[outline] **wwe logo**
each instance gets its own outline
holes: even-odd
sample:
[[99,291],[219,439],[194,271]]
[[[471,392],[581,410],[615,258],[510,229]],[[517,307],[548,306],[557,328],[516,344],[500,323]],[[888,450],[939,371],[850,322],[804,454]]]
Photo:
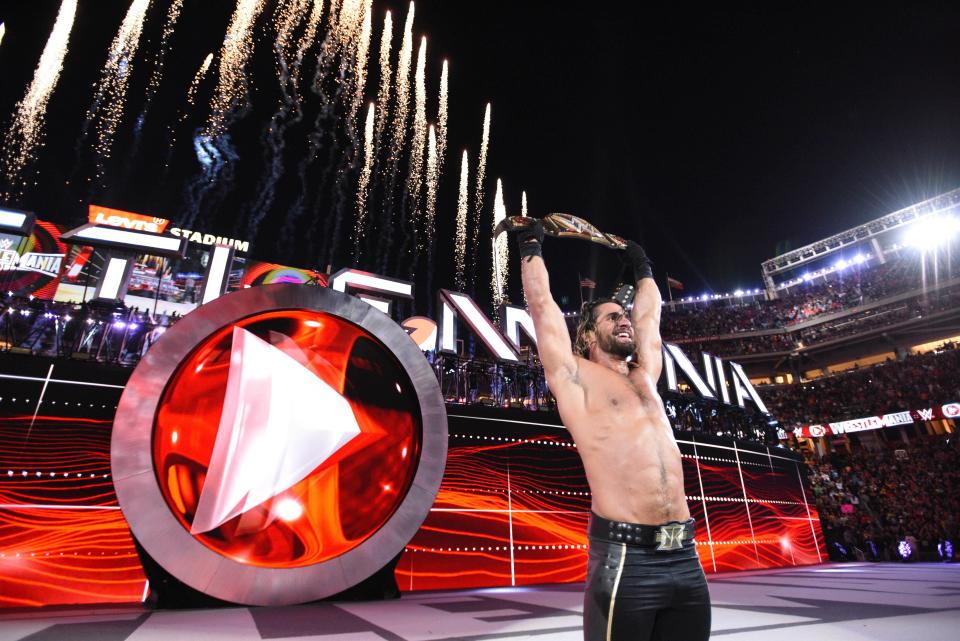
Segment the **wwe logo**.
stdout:
[[0,250],[6,250],[10,248],[13,244],[12,240],[8,238],[2,238],[0,241]]
[[934,416],[934,412],[932,408],[929,409],[919,410],[917,412],[921,421],[929,421],[933,420]]
[[661,526],[659,531],[655,534],[655,541],[658,543],[657,550],[673,550],[682,548],[682,541],[685,528],[685,524],[670,524]]

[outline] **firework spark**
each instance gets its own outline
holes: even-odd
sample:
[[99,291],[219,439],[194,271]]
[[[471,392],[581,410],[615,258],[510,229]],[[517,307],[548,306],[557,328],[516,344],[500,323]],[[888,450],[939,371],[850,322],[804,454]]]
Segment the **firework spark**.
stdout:
[[[162,76],[165,58],[168,48],[169,41],[173,33],[182,10],[183,0],[174,0],[168,10],[161,37],[159,49],[156,58],[156,62],[152,70],[148,83],[146,95],[146,103],[143,109],[142,114],[145,114],[150,102],[158,89]],[[141,123],[144,116],[141,115]]]
[[438,103],[438,120],[437,125],[438,147],[438,175],[442,173],[446,155],[448,135],[448,86],[449,82],[448,65],[448,61],[444,60],[442,66]]
[[167,159],[164,166],[169,166],[171,150],[175,147],[179,128],[187,119],[191,110],[195,105],[197,92],[200,84],[206,75],[213,59],[213,53],[209,53],[205,58],[190,84],[186,96],[186,107],[180,113],[175,124],[168,125]]
[[[493,264],[492,277],[492,283],[493,305],[494,309],[498,309],[505,299],[505,294],[509,253],[506,234],[501,234],[493,240],[492,253]],[[501,179],[497,179],[497,185],[494,206],[493,228],[495,229],[498,223],[506,218],[506,208],[504,202]]]
[[411,198],[415,218],[418,214],[423,173],[423,165],[427,134],[425,72],[427,40],[423,36],[418,52],[415,74],[414,97],[415,111],[412,137],[410,162],[407,188]]
[[464,149],[461,165],[456,224],[455,260],[456,268],[456,284],[458,291],[464,291],[466,287],[465,261],[467,244],[468,193],[468,152]]
[[307,20],[306,27],[303,35],[298,43],[296,60],[292,79],[295,86],[299,88],[300,82],[300,72],[303,58],[305,54],[312,46],[316,38],[317,31],[322,20],[324,5],[323,0],[313,0],[310,14]]
[[379,87],[377,99],[376,130],[376,137],[378,145],[382,137],[383,129],[387,122],[388,106],[391,94],[392,69],[390,59],[392,36],[392,19],[391,12],[387,10],[381,36],[379,54]]
[[133,0],[116,35],[111,44],[106,63],[98,82],[93,103],[87,114],[87,126],[96,122],[96,137],[95,148],[98,155],[97,175],[100,179],[103,175],[103,159],[111,157],[114,137],[124,112],[126,93],[132,73],[133,61],[139,48],[144,22],[151,0]]
[[77,7],[77,0],[64,0],[35,72],[33,79],[23,99],[15,107],[12,123],[5,140],[4,169],[11,192],[20,192],[21,173],[27,163],[33,159],[36,150],[43,138],[47,104],[60,76]]
[[528,212],[527,197],[526,191],[524,190],[521,197],[521,216],[528,216]]
[[292,58],[297,47],[295,39],[295,32],[298,27],[306,18],[310,0],[287,0],[278,5],[275,11],[273,20],[276,24],[277,36],[274,47],[279,61],[288,66],[292,66],[290,58]]
[[375,104],[370,102],[366,118],[364,141],[364,163],[360,176],[357,194],[357,213],[355,231],[354,258],[355,264],[360,258],[360,241],[365,233],[367,202],[374,157],[374,134]]
[[477,254],[479,242],[480,219],[482,211],[484,195],[484,186],[491,120],[491,104],[487,103],[485,111],[483,125],[481,145],[479,155],[474,198],[474,209],[472,229],[471,256],[471,285],[475,283]]
[[247,66],[254,49],[253,33],[256,20],[264,8],[265,0],[239,0],[232,16],[220,53],[218,82],[211,100],[211,111],[203,134],[208,137],[215,137],[224,134],[234,114],[246,108],[248,101],[248,89]]
[[352,119],[355,119],[363,101],[367,75],[367,69],[371,35],[372,0],[366,0],[362,8],[363,14],[363,19],[356,48],[353,105],[352,110]]
[[428,138],[426,176],[426,184],[427,192],[426,196],[425,221],[427,236],[427,246],[432,248],[435,231],[435,217],[439,178],[439,164],[437,139],[434,126],[430,124]]
[[0,22],[0,44],[2,44],[2,41],[5,34],[5,24],[4,22]]
[[409,108],[410,87],[409,80],[412,57],[412,32],[415,13],[415,6],[412,1],[405,22],[403,38],[399,54],[396,78],[396,98],[390,154],[391,160],[395,163],[400,155],[406,131]]

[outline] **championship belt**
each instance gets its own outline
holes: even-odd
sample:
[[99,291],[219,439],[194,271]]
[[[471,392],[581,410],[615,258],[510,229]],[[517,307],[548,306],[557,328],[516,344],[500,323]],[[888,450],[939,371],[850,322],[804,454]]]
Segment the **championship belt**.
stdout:
[[[550,213],[541,220],[546,235],[563,238],[575,238],[597,243],[613,249],[622,250],[626,248],[626,240],[613,234],[604,233],[584,219],[565,213]],[[533,225],[536,219],[528,216],[512,216],[504,219],[496,227],[493,234],[494,238],[505,232],[513,232],[528,228]]]

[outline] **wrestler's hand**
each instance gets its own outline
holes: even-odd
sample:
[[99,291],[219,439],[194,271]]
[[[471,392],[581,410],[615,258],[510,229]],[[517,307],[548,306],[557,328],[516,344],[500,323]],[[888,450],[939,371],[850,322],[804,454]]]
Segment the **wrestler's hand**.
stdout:
[[528,228],[522,229],[517,232],[517,239],[521,259],[536,256],[542,256],[542,244],[544,237],[544,228],[541,220],[535,219],[532,225]]
[[639,281],[645,278],[652,278],[652,264],[643,247],[634,241],[628,239],[624,255],[625,261],[633,270],[635,281]]

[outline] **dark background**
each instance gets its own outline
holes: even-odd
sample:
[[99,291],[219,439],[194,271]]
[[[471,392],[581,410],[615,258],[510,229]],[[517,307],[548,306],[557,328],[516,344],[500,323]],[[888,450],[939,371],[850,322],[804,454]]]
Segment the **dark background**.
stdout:
[[[788,3],[776,8],[760,4],[703,8],[596,7],[584,3],[422,0],[417,3],[415,33],[429,36],[428,81],[431,121],[442,57],[450,59],[450,144],[438,207],[438,256],[432,286],[452,286],[453,227],[460,152],[469,148],[474,170],[485,102],[494,104],[484,228],[489,222],[496,177],[503,178],[508,211],[519,213],[521,189],[527,190],[532,216],[561,210],[583,216],[603,229],[645,242],[662,285],[664,272],[685,282],[687,295],[760,286],[760,263],[786,248],[800,246],[960,185],[960,49],[956,35],[960,8],[946,4],[893,7],[859,4]],[[46,143],[36,167],[38,185],[12,206],[34,210],[41,218],[71,224],[85,219],[87,201],[177,219],[183,184],[198,168],[186,132],[167,175],[157,169],[167,124],[177,116],[187,85],[206,54],[218,49],[235,3],[187,0],[168,55],[165,74],[136,156],[117,161],[120,170],[98,193],[81,192],[65,182],[82,174],[74,147],[105,55],[129,2],[81,0],[64,72],[49,107]],[[15,103],[23,97],[60,5],[56,0],[0,4],[7,31],[0,48],[0,121],[6,130]],[[613,253],[571,241],[554,241],[545,249],[557,292],[572,306],[577,300],[577,274],[597,278],[601,291],[612,286],[617,274]],[[254,257],[307,267],[318,263],[307,247],[285,250],[269,214],[253,246]],[[254,109],[241,126],[254,127],[273,86],[268,40],[261,38],[254,66]],[[407,3],[376,1],[372,42],[377,43],[385,9],[394,10],[396,52]],[[128,115],[116,140],[119,150],[129,145],[131,122],[139,111],[144,88],[134,80],[128,98]],[[168,2],[154,2],[145,36],[156,44]],[[258,159],[262,152],[255,141],[237,145],[243,159]],[[231,234],[226,213],[203,231]],[[376,93],[376,45],[367,97]],[[224,210],[242,216],[241,194]],[[241,179],[261,171],[252,161],[241,169]],[[201,121],[207,104],[202,99],[190,127]],[[481,261],[488,265],[489,246],[481,244]],[[350,262],[341,255],[335,268]]]

